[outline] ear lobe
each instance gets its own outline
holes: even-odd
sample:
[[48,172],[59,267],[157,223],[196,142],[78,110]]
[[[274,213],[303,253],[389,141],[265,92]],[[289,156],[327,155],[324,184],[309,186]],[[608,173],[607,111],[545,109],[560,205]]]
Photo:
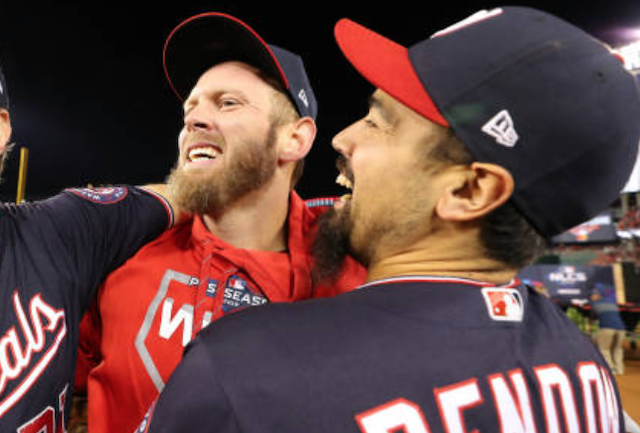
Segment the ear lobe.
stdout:
[[7,144],[11,136],[12,130],[11,126],[9,112],[5,109],[0,109],[0,146],[3,146]]
[[303,159],[309,153],[317,132],[315,121],[309,117],[303,117],[291,125],[286,126],[281,129],[281,133],[285,135],[281,140],[280,154],[279,157],[282,162],[294,162]]
[[482,218],[503,204],[511,197],[514,187],[514,181],[509,171],[502,167],[494,164],[475,162],[463,172],[454,174],[458,176],[449,190],[439,199],[435,210],[441,219],[452,221],[470,221]]

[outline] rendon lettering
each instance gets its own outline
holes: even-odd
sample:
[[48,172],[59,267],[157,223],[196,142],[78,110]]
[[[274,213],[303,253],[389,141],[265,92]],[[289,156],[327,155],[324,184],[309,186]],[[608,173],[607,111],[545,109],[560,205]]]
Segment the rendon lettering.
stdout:
[[[478,405],[495,412],[500,428],[496,433],[532,433],[542,431],[580,433],[580,425],[586,425],[588,433],[620,433],[618,403],[613,384],[607,371],[593,362],[584,362],[577,365],[576,372],[580,388],[576,390],[567,373],[560,366],[552,364],[535,367],[533,371],[538,385],[539,399],[542,403],[546,425],[536,426],[534,419],[534,410],[531,404],[531,390],[527,387],[522,370],[512,370],[506,376],[502,373],[487,376],[487,380],[492,396],[488,400],[481,393],[477,378],[434,389],[439,416],[447,432],[466,432],[465,413]],[[409,433],[430,433],[429,422],[419,405],[402,398],[398,398],[354,416],[361,431],[367,433],[386,433],[398,431]],[[576,402],[578,396],[582,397],[584,411],[579,411]]]

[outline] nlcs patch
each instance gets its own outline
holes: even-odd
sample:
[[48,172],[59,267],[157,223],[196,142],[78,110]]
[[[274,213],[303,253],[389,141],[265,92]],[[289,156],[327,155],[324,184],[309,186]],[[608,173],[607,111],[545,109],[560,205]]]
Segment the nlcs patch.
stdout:
[[102,204],[112,204],[122,200],[128,195],[128,190],[123,187],[100,187],[96,188],[77,188],[66,190],[78,196],[86,199],[92,202]]

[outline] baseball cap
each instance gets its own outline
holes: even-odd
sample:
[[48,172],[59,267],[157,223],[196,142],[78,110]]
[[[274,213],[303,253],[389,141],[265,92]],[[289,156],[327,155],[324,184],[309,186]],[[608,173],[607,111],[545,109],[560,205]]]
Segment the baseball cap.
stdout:
[[452,129],[478,161],[498,164],[509,170],[516,182],[512,200],[523,216],[544,236],[556,235],[589,219],[613,203],[629,178],[637,155],[640,136],[640,96],[636,80],[607,46],[578,28],[546,12],[524,7],[503,7],[482,11],[407,48],[348,19],[339,20],[335,29],[336,40],[347,59],[370,83],[433,122]]
[[165,73],[171,87],[181,100],[185,100],[200,76],[214,65],[228,61],[240,61],[255,67],[281,84],[301,116],[315,119],[317,114],[317,102],[309,81],[303,62],[300,56],[282,48],[268,44],[249,25],[234,17],[223,13],[209,12],[190,17],[177,26],[170,34],[165,43],[163,55]]
[[0,108],[9,109],[9,99],[5,79],[1,67],[0,69]]

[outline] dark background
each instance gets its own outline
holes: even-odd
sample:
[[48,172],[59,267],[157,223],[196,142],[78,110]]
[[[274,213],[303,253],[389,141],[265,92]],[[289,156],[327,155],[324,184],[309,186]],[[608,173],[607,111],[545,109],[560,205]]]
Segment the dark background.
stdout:
[[[331,137],[365,112],[365,99],[373,89],[350,68],[333,40],[333,26],[340,17],[349,17],[405,45],[410,45],[482,8],[492,8],[501,4],[474,1],[404,2],[382,0],[376,4],[362,3],[357,6],[337,6],[333,3],[309,2],[290,3],[274,2],[258,7],[256,2],[191,2],[186,6],[134,3],[116,6],[98,3],[68,4],[36,4],[22,1],[0,6],[0,60],[8,83],[14,132],[13,141],[30,149],[26,196],[29,201],[43,198],[70,186],[122,183],[141,184],[162,181],[172,166],[177,154],[176,140],[181,124],[181,106],[164,80],[162,65],[162,50],[165,38],[178,23],[195,14],[208,11],[226,12],[244,20],[269,42],[285,47],[303,56],[319,102],[319,133],[308,161],[306,171],[298,190],[306,198],[337,193],[341,189],[335,185],[334,153],[330,145]],[[640,27],[640,0],[574,2],[552,1],[524,1],[517,4],[537,7],[561,16],[614,46],[632,41],[633,30]],[[0,189],[0,200],[15,201],[19,156],[17,149],[9,160]]]

